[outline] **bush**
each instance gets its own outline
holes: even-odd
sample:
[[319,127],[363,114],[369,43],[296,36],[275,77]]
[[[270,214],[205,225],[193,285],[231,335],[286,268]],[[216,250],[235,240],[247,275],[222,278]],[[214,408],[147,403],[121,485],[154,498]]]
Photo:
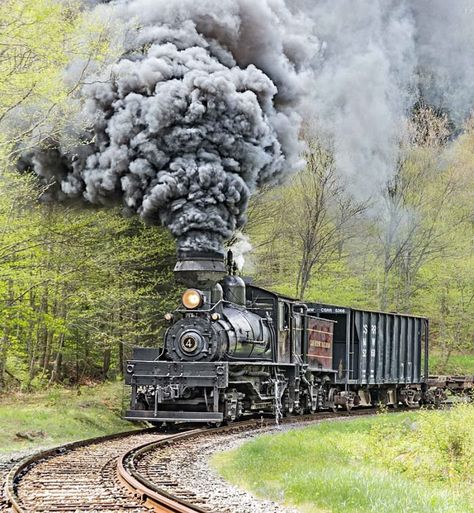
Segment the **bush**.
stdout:
[[370,431],[365,454],[365,458],[369,460],[377,460],[388,468],[417,479],[423,478],[432,481],[448,482],[452,484],[474,484],[474,409],[474,405],[461,403],[445,411],[433,411],[423,410],[416,416],[416,420],[409,418],[405,419],[403,423],[394,424],[387,415],[382,422],[374,424]]

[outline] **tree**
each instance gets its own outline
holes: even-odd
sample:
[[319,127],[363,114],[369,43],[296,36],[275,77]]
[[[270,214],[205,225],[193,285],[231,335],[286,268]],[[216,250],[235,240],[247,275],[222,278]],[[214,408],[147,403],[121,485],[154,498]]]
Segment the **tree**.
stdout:
[[[71,98],[84,82],[87,72],[100,62],[115,55],[109,43],[111,34],[109,27],[94,19],[81,8],[80,1],[59,2],[52,0],[3,0],[0,15],[0,164],[4,167],[12,164],[15,151],[20,147],[24,149],[28,137],[35,133],[35,144],[39,144],[54,133],[54,125],[59,131],[62,123],[75,105]],[[63,78],[67,67],[73,60],[77,69],[72,80],[67,83]],[[47,125],[48,129],[43,132],[42,128]]]
[[291,293],[303,300],[311,278],[322,273],[329,265],[342,257],[345,244],[353,235],[352,224],[365,209],[365,205],[352,199],[346,192],[336,171],[332,154],[317,140],[309,140],[307,144],[306,167],[292,178],[284,187],[264,193],[253,206],[249,216],[249,231],[252,235],[252,241],[256,241],[256,248],[261,254],[259,261],[264,263],[265,275],[292,277]]
[[309,145],[307,168],[282,187],[265,192],[256,199],[250,214],[248,234],[255,249],[245,272],[252,274],[257,283],[291,296],[296,295],[328,303],[365,308],[407,312],[431,318],[431,345],[442,350],[445,366],[452,353],[472,354],[474,349],[474,246],[472,206],[474,202],[474,126],[472,120],[466,124],[464,132],[454,139],[446,118],[420,103],[410,123],[410,136],[400,148],[400,157],[394,177],[388,185],[383,198],[385,208],[364,210],[363,206],[349,201],[345,192],[335,173],[331,155],[316,143]]
[[333,155],[317,141],[310,141],[306,154],[306,168],[295,177],[293,185],[293,195],[288,206],[291,213],[289,230],[294,230],[296,236],[299,253],[297,257],[299,261],[296,283],[296,293],[299,298],[303,299],[310,280],[313,273],[317,274],[322,272],[329,263],[342,256],[345,242],[352,237],[351,225],[362,213],[367,205],[357,202],[346,193],[336,172]]
[[410,137],[407,143],[402,146],[396,172],[388,184],[384,196],[384,208],[379,217],[379,244],[381,248],[383,264],[379,303],[380,309],[386,310],[391,303],[399,310],[409,310],[412,306],[411,300],[416,290],[415,279],[421,268],[426,262],[439,256],[447,241],[447,233],[442,230],[440,219],[455,190],[455,183],[449,176],[449,171],[441,174],[438,164],[441,155],[444,150],[448,134],[447,118],[436,114],[431,108],[421,106],[414,114],[410,124]]
[[163,324],[161,320],[165,311],[175,304],[176,297],[172,273],[175,249],[174,242],[167,231],[154,227],[146,227],[137,218],[124,218],[120,211],[53,204],[41,204],[35,201],[41,191],[34,179],[27,176],[5,175],[0,190],[0,389],[9,381],[16,386],[20,382],[25,388],[54,382],[73,383],[86,379],[103,379],[122,370],[122,364],[129,347],[136,345],[160,345]]

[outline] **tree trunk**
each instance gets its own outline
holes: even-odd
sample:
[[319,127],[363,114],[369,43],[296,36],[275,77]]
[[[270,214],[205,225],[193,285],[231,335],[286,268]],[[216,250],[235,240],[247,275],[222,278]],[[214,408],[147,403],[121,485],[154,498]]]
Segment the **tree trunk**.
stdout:
[[[39,336],[39,346],[41,349],[41,355],[39,365],[40,369],[44,371],[46,364],[47,349],[48,337],[48,331],[44,322]],[[43,314],[48,314],[48,289],[45,285],[41,300],[40,313]]]
[[112,349],[108,348],[104,351],[103,356],[103,362],[102,371],[103,379],[106,380],[108,379],[108,373],[110,368],[111,358],[111,350]]
[[6,368],[7,351],[8,337],[8,331],[4,331],[4,335],[0,342],[0,392],[3,392],[6,386],[5,380]]
[[119,340],[118,345],[118,369],[121,376],[123,376],[124,372],[124,355],[123,342]]
[[62,332],[59,338],[58,347],[51,374],[48,386],[58,381],[61,373],[62,355],[63,345],[64,347],[65,336]]
[[6,386],[5,373],[6,375],[6,366],[10,341],[9,335],[10,333],[10,329],[11,313],[9,309],[13,306],[14,298],[13,284],[12,280],[8,280],[8,290],[7,297],[5,303],[6,306],[5,311],[5,320],[6,322],[3,328],[3,335],[1,339],[0,346],[0,392],[4,390]]

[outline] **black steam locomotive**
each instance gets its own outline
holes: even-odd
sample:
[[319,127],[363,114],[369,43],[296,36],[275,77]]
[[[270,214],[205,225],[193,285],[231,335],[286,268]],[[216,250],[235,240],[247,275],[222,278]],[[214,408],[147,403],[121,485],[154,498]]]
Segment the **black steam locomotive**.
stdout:
[[437,402],[445,398],[446,382],[428,382],[428,322],[426,318],[389,313],[374,312],[298,301],[246,283],[236,274],[230,253],[227,258],[227,270],[222,256],[218,254],[181,255],[175,268],[178,279],[189,287],[183,294],[181,307],[165,316],[170,325],[166,332],[163,348],[136,348],[126,366],[126,384],[131,385],[131,404],[124,417],[130,420],[145,420],[153,423],[181,421],[218,423],[234,420],[251,413],[272,414],[278,417],[289,414],[302,414],[324,409],[351,409],[360,405],[380,404],[417,406],[422,402]]

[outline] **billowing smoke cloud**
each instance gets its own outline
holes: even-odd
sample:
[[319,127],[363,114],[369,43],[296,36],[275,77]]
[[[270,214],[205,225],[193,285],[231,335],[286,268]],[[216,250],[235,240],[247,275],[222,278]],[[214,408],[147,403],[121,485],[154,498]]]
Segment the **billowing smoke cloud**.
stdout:
[[261,184],[277,183],[287,174],[301,166],[298,136],[301,120],[298,109],[310,76],[306,65],[318,47],[305,18],[290,12],[282,0],[249,1],[235,0],[137,0],[97,6],[98,16],[108,15],[124,27],[124,57],[95,76],[89,76],[79,95],[85,106],[68,131],[68,141],[75,123],[86,119],[91,130],[75,134],[85,143],[71,147],[58,140],[28,157],[36,173],[49,183],[58,185],[49,189],[58,198],[82,198],[97,205],[119,200],[148,221],[166,225],[177,238],[180,250],[220,250],[223,242],[244,222],[249,197]]
[[302,111],[316,135],[333,149],[337,167],[354,194],[364,199],[380,195],[395,170],[401,141],[406,137],[406,121],[414,104],[421,98],[443,111],[460,127],[474,105],[474,8],[471,0],[201,0],[136,0],[96,6],[97,16],[111,16],[117,26],[123,26],[125,56],[98,75],[89,77],[79,96],[85,106],[77,120],[72,120],[69,133],[86,120],[92,129],[72,136],[84,142],[74,148],[57,140],[48,151],[36,151],[30,160],[36,172],[46,181],[58,183],[57,197],[79,197],[98,204],[119,201],[148,220],[168,226],[177,238],[181,249],[217,249],[244,221],[248,197],[262,184],[279,182],[299,166],[301,147],[298,140]]
[[416,61],[414,53],[414,25],[413,20],[403,2],[377,1],[326,0],[316,2],[312,10],[316,32],[323,43],[323,50],[314,64],[316,70],[314,88],[317,129],[330,137],[338,168],[346,177],[352,191],[359,197],[380,190],[392,172],[403,127],[403,120],[410,104],[410,94]]
[[474,5],[471,0],[295,0],[295,4],[306,11],[314,23],[313,33],[320,39],[321,50],[313,61],[314,75],[312,112],[315,129],[334,150],[337,167],[342,175],[346,177],[350,189],[361,199],[378,196],[395,171],[401,141],[405,139],[406,121],[414,104],[420,99],[445,113],[459,127],[471,112],[474,101]]
[[459,126],[471,114],[474,107],[474,4],[471,0],[453,0],[448,2],[443,0],[417,0],[412,4],[417,30],[415,38],[418,62],[421,93],[428,102],[448,113],[452,121]]

